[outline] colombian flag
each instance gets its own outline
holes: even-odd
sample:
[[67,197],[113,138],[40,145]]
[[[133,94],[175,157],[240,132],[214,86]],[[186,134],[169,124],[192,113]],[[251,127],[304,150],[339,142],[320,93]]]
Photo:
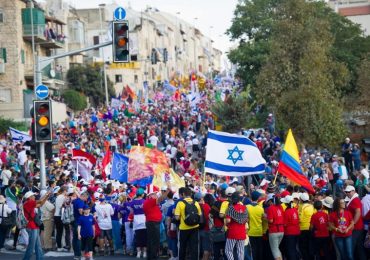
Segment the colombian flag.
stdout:
[[292,133],[291,129],[289,129],[288,133],[282,154],[281,160],[280,160],[278,168],[278,172],[297,184],[305,188],[311,192],[314,192],[314,190],[306,176],[304,176],[301,168],[298,150],[295,140]]

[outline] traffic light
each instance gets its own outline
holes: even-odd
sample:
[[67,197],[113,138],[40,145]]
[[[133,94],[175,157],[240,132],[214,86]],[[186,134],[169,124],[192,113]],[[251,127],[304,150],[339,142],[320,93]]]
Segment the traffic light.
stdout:
[[43,101],[34,101],[33,106],[34,130],[33,128],[35,140],[36,143],[45,142],[52,142],[52,120],[51,101],[49,100],[45,100]]
[[130,61],[129,48],[129,29],[128,22],[126,21],[114,21],[113,24],[113,62],[118,63],[123,63],[128,62]]
[[152,65],[154,65],[158,62],[158,58],[156,49],[154,48],[153,47],[151,54],[151,61]]
[[163,60],[165,64],[168,60],[168,52],[167,48],[164,48],[163,53]]

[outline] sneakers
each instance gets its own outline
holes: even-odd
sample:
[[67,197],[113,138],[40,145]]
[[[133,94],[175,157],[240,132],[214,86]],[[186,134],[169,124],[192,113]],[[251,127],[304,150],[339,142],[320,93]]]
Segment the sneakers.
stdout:
[[57,252],[68,252],[70,251],[66,248],[57,248]]
[[143,256],[143,258],[147,258],[147,253],[148,252],[144,251]]
[[140,258],[141,256],[141,251],[138,251],[137,254],[136,258]]
[[0,248],[0,253],[3,253],[7,251],[5,248]]

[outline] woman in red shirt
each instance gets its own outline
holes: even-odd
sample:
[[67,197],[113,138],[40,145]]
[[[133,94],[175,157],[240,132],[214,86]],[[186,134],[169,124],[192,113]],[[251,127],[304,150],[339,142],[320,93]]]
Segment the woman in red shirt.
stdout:
[[225,249],[225,253],[228,259],[234,259],[233,254],[235,246],[237,250],[238,259],[244,259],[244,247],[246,236],[246,230],[245,225],[248,220],[248,215],[246,207],[240,201],[241,197],[239,192],[234,192],[231,197],[231,204],[227,210],[226,215],[226,222],[228,229],[227,233],[227,237]]
[[281,202],[284,203],[287,207],[284,213],[284,241],[286,256],[288,260],[298,260],[299,258],[298,254],[297,249],[298,238],[300,234],[299,215],[297,208],[294,207],[293,202],[293,197],[289,195],[281,199]]
[[329,243],[330,241],[328,225],[329,220],[329,216],[323,209],[323,203],[320,201],[314,201],[314,208],[318,211],[312,215],[311,220],[310,228],[313,232],[313,247],[315,258],[320,259],[321,255],[320,252],[324,252],[324,258],[329,260]]
[[335,243],[340,253],[342,259],[353,260],[352,241],[352,230],[354,226],[353,218],[351,213],[344,208],[346,207],[344,199],[336,198],[333,204],[333,212],[329,216],[329,228],[333,231]]
[[284,211],[280,203],[280,201],[274,194],[270,194],[266,200],[268,207],[266,210],[267,219],[268,223],[269,238],[269,242],[271,250],[273,257],[277,260],[281,260],[282,256],[281,252],[279,248],[281,242],[284,236]]

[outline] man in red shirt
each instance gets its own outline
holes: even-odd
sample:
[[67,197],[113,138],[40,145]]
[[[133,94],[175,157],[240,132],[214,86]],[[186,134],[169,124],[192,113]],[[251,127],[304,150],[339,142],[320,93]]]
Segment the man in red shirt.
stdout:
[[361,260],[366,260],[366,255],[364,249],[364,242],[365,234],[363,221],[362,216],[362,204],[360,199],[353,186],[348,185],[344,191],[349,199],[347,206],[347,208],[351,213],[353,217],[354,224],[354,228],[352,234],[352,246],[355,258]]
[[147,186],[146,194],[147,192],[147,198],[143,205],[143,209],[146,219],[146,226],[148,242],[147,249],[148,254],[147,256],[147,260],[158,259],[158,253],[160,245],[160,224],[162,220],[162,213],[160,209],[160,204],[167,196],[170,190],[168,187],[167,191],[162,193],[160,197],[156,196],[159,191],[159,188],[151,184]]
[[23,205],[24,216],[28,222],[26,227],[29,238],[29,242],[25,253],[23,259],[26,260],[31,258],[34,250],[36,254],[36,259],[42,259],[43,254],[42,252],[42,248],[40,240],[40,231],[39,227],[35,221],[36,214],[35,209],[41,207],[48,199],[51,192],[47,192],[44,197],[43,197],[37,202],[35,198],[35,194],[32,191],[28,191],[24,196],[25,201]]
[[324,211],[323,210],[323,205],[321,201],[315,201],[314,204],[314,208],[318,211],[312,215],[311,220],[310,228],[313,232],[313,238],[314,236],[313,243],[315,259],[316,258],[320,259],[321,254],[319,252],[323,252],[325,257],[328,258],[329,256],[329,241],[330,243],[329,234],[328,224],[329,222],[329,218],[328,214]]

